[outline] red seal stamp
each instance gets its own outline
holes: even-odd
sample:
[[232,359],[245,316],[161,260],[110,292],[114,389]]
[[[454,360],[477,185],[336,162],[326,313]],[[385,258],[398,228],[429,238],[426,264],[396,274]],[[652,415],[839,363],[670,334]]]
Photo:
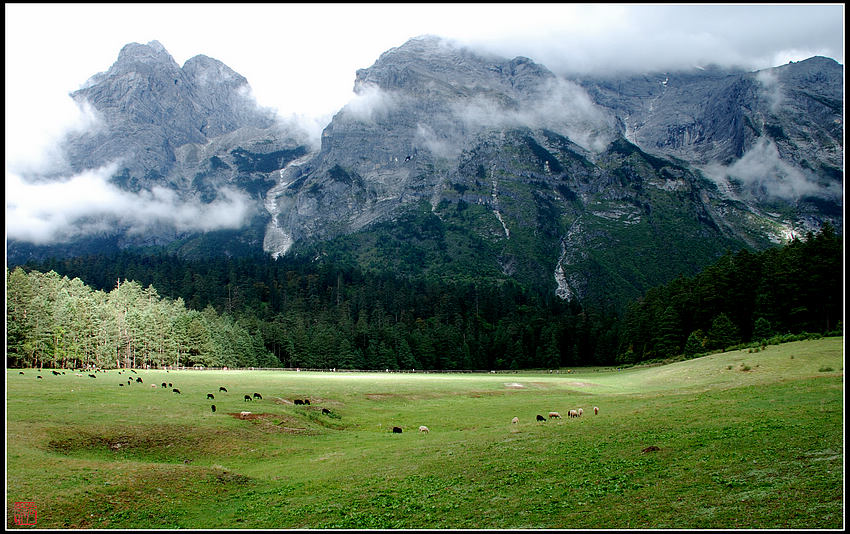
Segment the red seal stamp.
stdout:
[[37,521],[37,510],[36,503],[32,502],[14,502],[14,521],[16,525],[36,525]]

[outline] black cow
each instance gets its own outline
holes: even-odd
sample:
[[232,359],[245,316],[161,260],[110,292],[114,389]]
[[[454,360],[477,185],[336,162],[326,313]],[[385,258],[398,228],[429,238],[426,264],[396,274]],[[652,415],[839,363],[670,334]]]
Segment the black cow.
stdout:
[[137,383],[143,383],[143,381],[141,377],[137,377],[136,380]]
[[131,369],[130,371],[134,373],[135,374],[137,374],[135,370]]
[[56,376],[60,375],[60,373],[54,370],[52,371],[51,371],[53,375],[57,375]]
[[304,404],[303,400],[299,399],[295,399],[294,402],[295,405],[302,405]]
[[180,390],[176,388],[173,388],[172,390],[174,393],[181,394]]
[[39,376],[38,374],[37,379],[43,379],[43,378],[40,374]]
[[322,414],[323,414],[329,415],[331,411],[326,408],[322,408]]
[[119,386],[122,387],[125,385],[122,383],[120,383]]
[[536,419],[538,422],[541,421],[545,422],[547,420],[544,417],[538,414],[536,417]]
[[258,399],[262,399],[262,398],[261,394],[255,392],[254,394],[253,392],[253,398]]
[[161,385],[162,388],[166,388],[167,386],[165,382],[164,381]]
[[402,433],[402,429],[400,427],[394,426],[392,430],[393,433]]
[[92,378],[96,378],[96,375],[92,374],[87,375]]
[[20,375],[24,375],[24,372],[20,371],[19,373]]
[[304,404],[306,405],[310,405],[310,403],[309,399],[304,399]]
[[168,383],[168,387],[172,387],[172,383]]
[[214,414],[216,410],[216,406],[215,405],[211,405],[211,410]]
[[211,394],[207,394],[207,399],[214,399],[214,395],[210,393]]
[[227,392],[227,389],[225,387],[221,386],[219,389],[220,392]]
[[251,396],[246,394],[245,396],[244,394],[244,400],[245,402],[249,401],[253,401],[252,400]]

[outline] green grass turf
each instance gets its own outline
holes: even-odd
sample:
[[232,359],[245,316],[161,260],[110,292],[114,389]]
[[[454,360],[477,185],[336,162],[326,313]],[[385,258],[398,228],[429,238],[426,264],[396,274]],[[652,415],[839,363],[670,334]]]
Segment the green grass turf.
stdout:
[[[328,373],[269,371],[182,371],[138,370],[138,374],[117,372],[54,375],[48,370],[7,370],[7,528],[14,528],[13,504],[23,500],[37,503],[39,528],[563,528],[843,528],[843,338],[828,338],[773,346],[756,353],[736,351],[656,367],[562,369],[559,373],[471,374]],[[555,410],[564,417],[536,423],[534,416]],[[582,407],[583,417],[570,420],[568,410]],[[183,394],[158,387],[164,381],[173,383]],[[310,407],[291,404],[297,398],[310,398]],[[141,376],[145,383],[127,384],[127,377]],[[243,401],[257,391],[263,400]],[[416,432],[420,424],[429,426],[428,434]],[[392,434],[393,425],[403,427],[403,434]]]

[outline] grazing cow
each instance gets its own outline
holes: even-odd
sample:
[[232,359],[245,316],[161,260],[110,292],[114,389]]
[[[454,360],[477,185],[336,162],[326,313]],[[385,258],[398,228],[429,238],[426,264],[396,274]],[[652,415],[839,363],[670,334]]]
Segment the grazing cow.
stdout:
[[227,392],[227,389],[225,387],[221,386],[219,389],[220,392]]
[[216,406],[215,405],[211,405],[211,410],[214,414],[216,410]]
[[137,374],[135,370],[131,369],[129,370],[135,374]]
[[569,413],[569,417],[573,418],[574,417],[578,417],[578,412],[575,410],[570,410]]
[[20,371],[19,373],[20,375],[24,375],[24,372]]
[[136,380],[137,383],[142,383],[143,381],[141,377],[137,377]]
[[251,396],[247,395],[244,395],[244,400],[245,402],[249,401],[253,401],[252,400]]
[[119,386],[122,387],[125,385],[122,383],[120,383]]
[[595,406],[594,405],[593,411],[594,409],[594,414],[596,415],[598,414],[599,408]]
[[165,382],[164,381],[161,385],[162,388],[166,388],[167,386]]
[[253,392],[253,398],[256,399],[262,399],[262,398],[261,394],[255,392],[254,394]]
[[96,375],[92,374],[87,375],[92,378],[96,378]]
[[304,404],[303,400],[299,399],[295,399],[294,402],[295,405],[302,405]]
[[557,412],[551,412],[551,410],[548,414],[549,419],[554,418],[561,418],[560,414]]
[[181,394],[180,390],[176,388],[175,388],[171,390],[174,391],[172,392],[179,394]]
[[172,387],[174,385],[172,383],[168,383],[168,387]]
[[329,409],[325,408],[322,408],[322,414],[329,415],[331,413]]
[[392,429],[392,432],[395,433],[402,433],[402,431],[401,427],[394,426]]
[[214,395],[210,393],[208,394],[207,394],[206,398],[209,399],[214,399]]
[[518,417],[514,417],[511,422],[513,424],[518,424],[519,420],[519,418]]
[[540,421],[544,422],[547,420],[542,416],[538,414],[536,417],[536,419],[539,423]]
[[428,427],[426,426],[420,426],[419,428],[419,432],[428,433],[429,431]]
[[57,376],[61,374],[60,373],[54,370],[51,370],[52,374]]

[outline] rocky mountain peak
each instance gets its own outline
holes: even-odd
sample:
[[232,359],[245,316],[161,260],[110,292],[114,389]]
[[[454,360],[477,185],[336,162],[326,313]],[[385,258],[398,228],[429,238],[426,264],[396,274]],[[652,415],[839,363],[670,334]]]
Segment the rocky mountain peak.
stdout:
[[[159,41],[152,41],[147,44],[129,43],[122,48],[116,61],[109,70],[92,77],[83,87],[70,95],[79,103],[85,102],[96,111],[102,123],[99,130],[70,135],[66,145],[68,160],[75,172],[99,167],[114,162],[120,162],[121,183],[132,183],[134,188],[146,188],[165,179],[170,182],[186,182],[183,176],[168,177],[176,167],[178,155],[193,152],[179,148],[191,144],[205,145],[216,138],[247,127],[253,131],[270,129],[275,123],[273,112],[259,108],[250,95],[250,86],[245,78],[220,61],[204,55],[193,56],[181,69]],[[277,139],[279,133],[260,133]]]
[[248,84],[248,80],[220,61],[205,55],[196,55],[185,62],[182,68],[183,73],[193,82],[199,86],[208,86],[212,84],[225,84],[234,87],[240,87]]
[[469,96],[477,94],[482,88],[512,91],[513,86],[528,86],[530,81],[538,83],[555,77],[549,70],[527,58],[518,57],[511,60],[474,51],[442,38],[427,35],[411,39],[401,46],[385,52],[371,67],[357,70],[354,91],[359,93],[364,86],[376,86],[386,91],[403,91],[420,97],[429,95],[442,98],[448,96]]
[[159,72],[164,71],[176,71],[180,68],[173,58],[158,41],[152,41],[146,44],[130,43],[122,48],[116,61],[108,71],[106,76],[111,76],[133,71]]

